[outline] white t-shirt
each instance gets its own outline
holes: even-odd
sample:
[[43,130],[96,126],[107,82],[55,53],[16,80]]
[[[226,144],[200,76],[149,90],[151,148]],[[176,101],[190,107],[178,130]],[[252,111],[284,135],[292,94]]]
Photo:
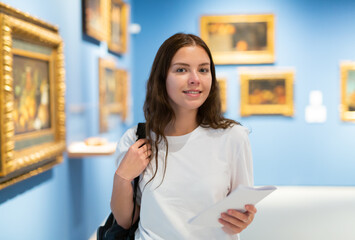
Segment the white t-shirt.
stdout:
[[[239,239],[238,235],[229,235],[224,232],[221,227],[205,227],[188,224],[188,220],[207,207],[223,199],[240,184],[248,186],[253,186],[253,172],[251,151],[247,128],[235,124],[232,128],[224,129],[215,129],[198,127],[190,133],[182,136],[168,136],[168,154],[165,177],[161,183],[164,169],[163,159],[165,158],[165,145],[160,144],[158,171],[156,176],[150,183],[145,185],[150,180],[155,168],[155,159],[153,159],[141,178],[139,186],[140,218],[140,223],[134,239],[143,240],[153,240],[214,239]],[[130,146],[136,141],[136,127],[132,127],[124,134],[118,145],[118,162],[120,162]]]

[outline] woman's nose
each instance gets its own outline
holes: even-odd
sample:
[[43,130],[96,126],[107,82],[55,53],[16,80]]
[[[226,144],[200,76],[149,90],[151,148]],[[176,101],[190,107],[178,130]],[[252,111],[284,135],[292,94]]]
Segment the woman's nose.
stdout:
[[192,85],[196,85],[200,84],[200,78],[197,72],[193,71],[194,72],[191,72],[189,79],[189,84]]

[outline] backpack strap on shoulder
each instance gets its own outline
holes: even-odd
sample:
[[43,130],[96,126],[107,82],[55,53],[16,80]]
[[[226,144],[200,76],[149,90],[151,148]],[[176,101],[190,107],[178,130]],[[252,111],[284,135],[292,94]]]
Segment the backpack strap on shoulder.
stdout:
[[136,130],[137,140],[139,139],[143,139],[146,138],[146,128],[145,130],[146,123],[138,123],[137,132]]
[[[137,192],[139,181],[139,176],[134,179],[133,192],[133,203],[134,203],[133,207],[133,211],[131,221],[131,227],[133,224],[136,208],[136,202]],[[145,125],[147,124],[143,123],[138,123],[136,134],[137,136],[137,140],[146,138]],[[132,230],[132,228],[129,229]]]

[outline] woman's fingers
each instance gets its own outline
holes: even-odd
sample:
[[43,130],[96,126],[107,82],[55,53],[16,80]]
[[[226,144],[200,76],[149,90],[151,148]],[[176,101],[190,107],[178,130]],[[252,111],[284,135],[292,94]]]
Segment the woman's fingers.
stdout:
[[223,230],[228,233],[230,234],[234,234],[239,233],[249,226],[248,225],[253,221],[256,212],[257,212],[256,208],[252,205],[246,205],[245,207],[247,211],[247,212],[243,213],[233,209],[231,209],[226,212],[221,214],[221,218],[219,220],[220,223],[223,224]]
[[146,144],[139,148],[138,151],[140,151],[140,154],[144,155],[143,157],[145,158],[150,157],[152,151],[151,150],[151,145],[147,143]]
[[152,151],[151,150],[147,150],[146,153],[146,158],[150,159],[151,157]]
[[146,139],[140,139],[136,141],[132,146],[133,146],[137,148],[141,148],[147,144],[148,144],[148,140]]
[[151,146],[148,141],[147,139],[141,139],[137,140],[135,144],[133,146],[137,148],[141,151],[145,152],[149,150],[151,150]]
[[243,213],[233,209],[231,209],[227,211],[228,215],[232,217],[236,218],[243,222],[247,222],[248,220],[248,215],[245,213]]
[[247,227],[247,221],[245,221],[239,218],[237,218],[231,215],[224,213],[221,214],[222,220],[223,220],[228,223],[233,225],[234,226],[238,227],[243,229]]
[[241,228],[230,223],[222,219],[219,219],[219,221],[222,225],[223,223],[223,228],[222,226],[223,231],[227,233],[228,234],[236,234],[240,233],[243,229],[244,228]]
[[150,161],[152,153],[151,146],[148,141],[147,139],[139,139],[130,147],[125,155],[122,160],[116,172],[121,178],[128,179],[132,179],[140,174],[146,168]]
[[254,205],[247,205],[245,206],[247,211],[253,213],[253,214],[257,213],[257,210]]
[[247,211],[244,213],[238,211],[233,209],[231,209],[227,211],[228,215],[229,215],[242,221],[249,224],[254,218],[255,213],[257,212],[256,208],[252,205],[246,205],[245,207]]

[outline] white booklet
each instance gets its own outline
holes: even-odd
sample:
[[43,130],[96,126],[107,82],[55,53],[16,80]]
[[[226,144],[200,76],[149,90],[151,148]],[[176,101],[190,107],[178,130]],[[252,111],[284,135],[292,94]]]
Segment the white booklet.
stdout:
[[218,227],[223,226],[218,221],[221,215],[221,213],[225,212],[229,209],[235,209],[245,213],[246,210],[244,206],[248,204],[255,205],[275,190],[276,190],[276,186],[251,187],[247,187],[240,184],[235,190],[222,200],[216,203],[205,209],[195,216],[193,218],[189,219],[188,223],[196,225],[201,225],[205,226]]

